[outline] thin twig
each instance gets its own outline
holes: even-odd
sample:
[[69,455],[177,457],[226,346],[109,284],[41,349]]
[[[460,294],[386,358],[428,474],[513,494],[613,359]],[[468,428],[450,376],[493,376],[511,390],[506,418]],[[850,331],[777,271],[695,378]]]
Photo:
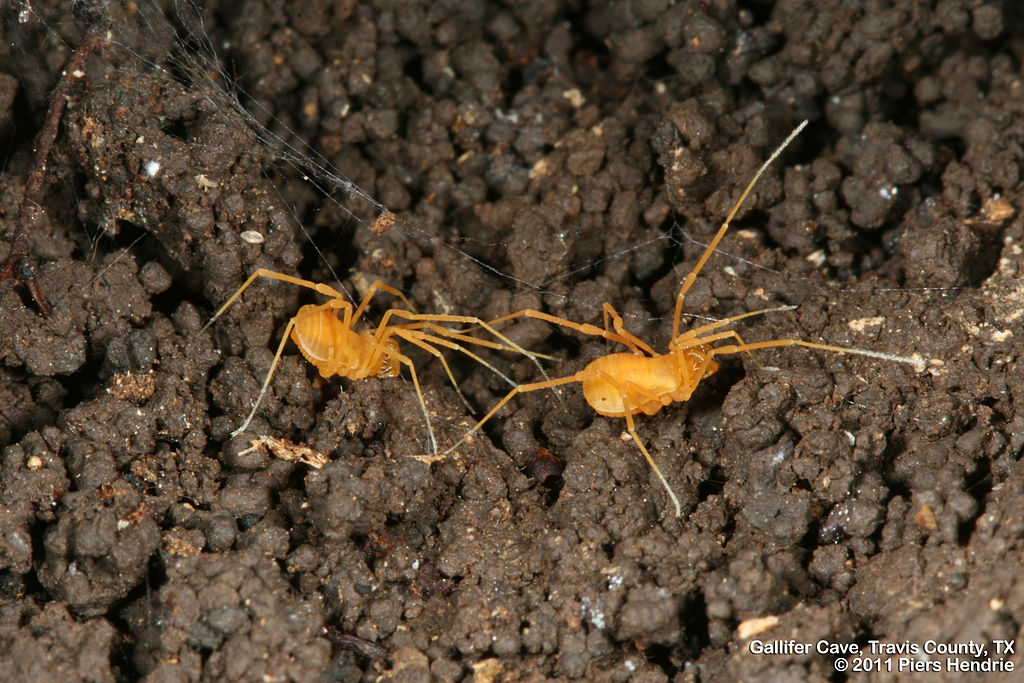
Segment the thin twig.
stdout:
[[98,30],[93,29],[86,35],[66,67],[52,96],[44,124],[36,141],[33,164],[27,179],[9,255],[0,268],[0,289],[5,289],[15,282],[25,284],[42,315],[49,315],[52,309],[35,280],[35,262],[28,254],[28,234],[41,212],[38,198],[47,171],[49,154],[57,135],[60,121],[68,99],[71,86],[84,75],[83,65],[86,59],[103,41]]

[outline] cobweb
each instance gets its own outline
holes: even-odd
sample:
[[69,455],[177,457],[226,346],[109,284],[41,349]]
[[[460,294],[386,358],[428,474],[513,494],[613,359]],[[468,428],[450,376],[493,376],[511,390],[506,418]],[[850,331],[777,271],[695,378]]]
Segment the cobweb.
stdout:
[[[473,254],[509,248],[498,233],[493,233],[490,240],[425,229],[411,217],[415,211],[394,212],[356,182],[299,132],[293,121],[287,121],[242,86],[248,74],[236,72],[230,57],[234,48],[228,36],[215,37],[207,26],[212,7],[185,0],[124,2],[74,2],[70,14],[60,2],[53,6],[24,0],[7,7],[8,36],[15,49],[29,50],[44,42],[61,41],[69,55],[84,30],[102,27],[108,47],[120,59],[138,60],[153,74],[185,84],[215,106],[229,110],[240,118],[274,161],[267,173],[273,175],[275,189],[281,184],[280,178],[302,180],[351,227],[372,230],[383,217],[391,230],[398,230],[429,251],[447,250],[473,264],[479,271],[516,289],[536,291],[543,296],[566,296],[566,288],[557,286],[586,277],[604,263],[620,260],[639,250],[655,248],[664,252],[673,266],[681,259],[686,245],[704,246],[671,213],[662,232],[583,263],[572,264],[551,276],[532,282]],[[320,241],[309,228],[304,216],[278,194],[299,232],[335,281],[344,282],[349,273],[337,272]],[[28,67],[22,79],[32,101],[44,107],[46,92],[39,92],[38,83],[48,79],[35,78]],[[725,257],[750,268],[780,274],[772,268],[723,251]],[[598,312],[602,301],[573,301],[575,305]],[[102,239],[104,228],[100,228],[94,240]]]

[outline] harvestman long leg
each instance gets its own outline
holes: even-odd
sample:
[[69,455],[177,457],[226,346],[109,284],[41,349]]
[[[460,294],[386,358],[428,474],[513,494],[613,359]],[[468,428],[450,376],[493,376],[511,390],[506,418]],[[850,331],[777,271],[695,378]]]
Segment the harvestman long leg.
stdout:
[[672,339],[679,337],[679,326],[682,313],[682,308],[685,295],[695,282],[697,277],[718,246],[728,230],[732,221],[739,211],[747,197],[756,185],[761,176],[772,163],[800,133],[809,124],[806,118],[798,125],[759,168],[702,254],[696,265],[686,276],[677,295],[673,320]]

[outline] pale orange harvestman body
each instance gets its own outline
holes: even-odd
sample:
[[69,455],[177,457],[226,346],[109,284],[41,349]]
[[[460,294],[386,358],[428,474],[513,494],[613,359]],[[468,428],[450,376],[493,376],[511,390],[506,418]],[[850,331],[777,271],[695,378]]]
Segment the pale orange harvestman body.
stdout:
[[[459,351],[493,371],[514,387],[514,382],[463,345],[470,344],[488,348],[515,351],[528,357],[543,371],[537,359],[549,357],[527,351],[478,318],[469,316],[415,313],[411,303],[400,291],[379,281],[372,284],[357,307],[336,290],[326,285],[264,269],[257,269],[217,311],[203,329],[207,329],[259,277],[274,279],[310,289],[331,298],[326,303],[303,305],[288,323],[260,391],[247,418],[231,436],[236,436],[249,426],[267,390],[288,339],[292,338],[305,358],[326,378],[336,375],[354,380],[375,376],[398,377],[402,365],[409,368],[416,394],[423,411],[433,452],[437,453],[436,441],[414,364],[399,348],[398,340],[406,341],[426,351],[440,360],[450,381],[465,402],[449,367],[438,346]],[[360,331],[354,329],[372,299],[378,291],[386,292],[400,299],[410,310],[393,308],[386,311],[377,327]],[[500,343],[471,336],[462,331],[445,328],[441,323],[480,326],[499,339]],[[393,316],[410,322],[390,324]]]
[[[570,376],[521,385],[514,388],[456,443],[443,454],[449,455],[518,394],[580,381],[585,400],[599,415],[625,418],[627,430],[666,490],[675,507],[676,517],[681,515],[680,503],[662,473],[637,434],[633,415],[640,413],[653,415],[664,406],[689,399],[701,380],[718,370],[714,356],[778,347],[799,346],[842,353],[862,355],[922,367],[926,361],[882,352],[817,343],[796,339],[779,339],[749,343],[744,342],[736,331],[719,329],[741,319],[774,311],[790,310],[796,307],[785,306],[745,313],[720,320],[680,333],[679,329],[685,295],[727,231],[731,222],[765,170],[807,125],[806,119],[787,138],[762,165],[747,186],[694,267],[684,280],[676,298],[671,339],[667,354],[657,354],[647,343],[625,330],[622,318],[608,302],[604,304],[605,329],[575,322],[535,310],[524,310],[490,321],[494,325],[519,317],[534,318],[623,344],[630,351],[609,354],[592,361],[582,370]],[[734,343],[717,346],[711,344],[730,338]],[[614,331],[607,329],[610,318]]]

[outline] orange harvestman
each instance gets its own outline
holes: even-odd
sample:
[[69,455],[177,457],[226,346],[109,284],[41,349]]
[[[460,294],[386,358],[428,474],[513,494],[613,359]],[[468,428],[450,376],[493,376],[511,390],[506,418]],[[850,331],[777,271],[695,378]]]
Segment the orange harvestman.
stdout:
[[[728,230],[730,224],[763,173],[807,124],[805,119],[785,140],[760,167],[741,195],[694,267],[684,280],[676,297],[671,340],[666,353],[660,354],[642,340],[625,330],[622,318],[609,302],[603,305],[605,329],[588,324],[575,322],[535,310],[523,310],[489,321],[494,325],[519,317],[533,318],[571,329],[584,334],[598,336],[624,345],[630,351],[614,353],[595,359],[582,370],[570,376],[516,386],[455,444],[442,454],[449,455],[518,394],[580,381],[585,400],[600,416],[625,418],[627,430],[664,487],[675,508],[676,516],[682,515],[680,503],[657,465],[636,433],[634,415],[641,413],[652,415],[669,404],[688,400],[701,380],[718,370],[715,356],[779,347],[796,346],[848,354],[855,354],[923,367],[925,360],[881,352],[812,342],[796,339],[780,339],[746,343],[735,330],[722,330],[728,325],[742,319],[775,311],[792,310],[792,305],[742,313],[679,333],[684,297]],[[730,339],[732,343],[716,346],[711,344]],[[609,320],[614,331],[608,329]]]
[[[325,304],[304,304],[288,322],[259,393],[247,418],[231,435],[236,436],[248,428],[267,390],[288,339],[292,338],[305,358],[326,378],[336,375],[354,380],[375,376],[398,377],[402,365],[409,368],[415,391],[423,412],[433,452],[437,454],[437,444],[414,364],[399,348],[398,340],[403,340],[437,357],[462,400],[466,402],[439,347],[457,350],[493,371],[512,386],[516,383],[464,346],[466,344],[495,349],[515,351],[529,357],[544,372],[536,358],[550,358],[527,351],[478,318],[469,316],[414,313],[412,303],[398,290],[379,281],[373,283],[356,307],[333,287],[261,268],[255,271],[216,312],[202,330],[208,329],[258,277],[274,279],[310,289],[330,298]],[[410,310],[393,308],[386,311],[377,327],[360,331],[354,329],[378,290],[399,298]],[[442,327],[443,323],[479,326],[495,336],[499,342],[477,338],[460,331]],[[409,322],[391,324],[391,318],[400,318]]]

